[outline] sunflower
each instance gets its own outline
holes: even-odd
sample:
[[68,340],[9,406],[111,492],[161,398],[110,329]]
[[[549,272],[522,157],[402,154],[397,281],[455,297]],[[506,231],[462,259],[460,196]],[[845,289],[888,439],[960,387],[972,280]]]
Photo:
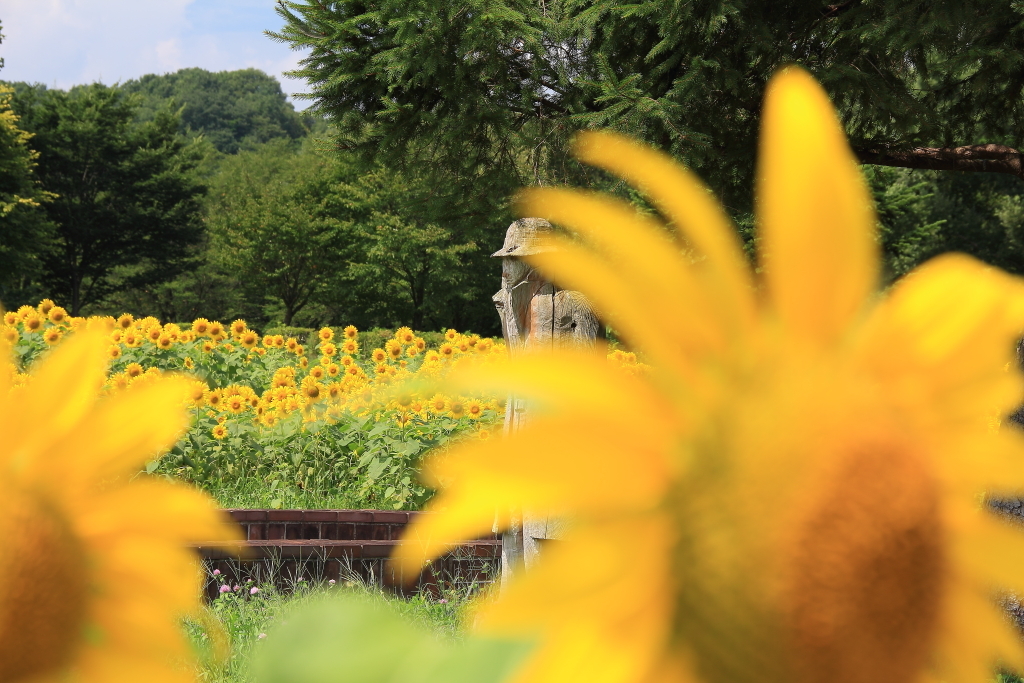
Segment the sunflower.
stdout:
[[320,349],[322,354],[329,357],[335,355],[337,352],[337,347],[333,343],[329,342],[324,342],[320,344]]
[[119,359],[122,355],[122,350],[120,346],[115,344],[108,347],[108,357],[113,360]]
[[223,352],[228,354],[233,352],[234,351],[234,347],[232,344],[228,343],[223,343],[220,348]]
[[45,316],[55,306],[55,302],[48,298],[41,300],[37,308],[39,313]]
[[444,342],[438,349],[438,353],[442,358],[447,359],[451,359],[455,355],[457,351],[457,347],[453,344],[449,342]]
[[212,352],[216,347],[216,343],[212,341],[205,341],[202,345],[202,351],[206,353]]
[[239,414],[245,410],[247,402],[242,396],[236,395],[226,397],[224,404],[227,410],[233,414]]
[[413,343],[416,337],[412,329],[408,327],[400,327],[395,334],[395,340],[401,344],[406,345]]
[[274,336],[270,335],[264,335],[261,342],[264,348],[274,348],[275,344],[275,340]]
[[142,337],[133,330],[129,330],[123,335],[122,342],[127,346],[131,348],[136,348],[142,344]]
[[375,348],[371,353],[371,359],[376,363],[381,363],[385,361],[388,356],[387,352],[383,349],[379,348]]
[[5,326],[0,329],[0,339],[1,339],[12,347],[19,340],[20,334],[15,326]]
[[[475,616],[477,627],[488,633],[537,639],[538,646],[513,681],[599,680],[603,683],[781,681],[836,682],[990,681],[994,665],[1021,666],[1022,644],[992,598],[1000,591],[1024,592],[1024,535],[978,502],[986,495],[1024,492],[1024,432],[989,427],[990,416],[1010,413],[1024,391],[1012,352],[1024,319],[1024,283],[962,255],[940,256],[898,282],[884,298],[877,295],[878,255],[871,199],[824,91],[803,71],[790,68],[771,79],[766,98],[758,173],[759,272],[753,274],[724,212],[694,177],[662,155],[610,134],[585,134],[576,146],[582,160],[622,177],[647,195],[672,227],[613,198],[546,187],[524,194],[519,210],[575,230],[579,239],[553,237],[554,250],[526,257],[560,285],[581,291],[653,369],[635,376],[584,350],[525,356],[453,377],[452,389],[498,387],[536,398],[537,415],[512,437],[482,446],[466,441],[428,466],[428,483],[445,485],[430,514],[417,517],[395,559],[406,572],[460,541],[510,522],[516,509],[573,520],[570,531]],[[644,548],[644,562],[622,562],[622,547]]]
[[413,358],[419,356],[420,350],[416,346],[412,345],[407,348],[406,354],[409,358]]
[[155,343],[157,347],[163,350],[168,350],[173,346],[174,342],[170,334],[161,334],[157,339]]
[[446,413],[448,410],[448,398],[442,394],[435,394],[428,402],[428,408],[431,413],[438,415]]
[[191,328],[194,333],[199,336],[204,336],[209,333],[211,324],[209,320],[205,318],[197,318],[191,323]]
[[297,356],[303,356],[305,352],[304,345],[298,344],[294,350],[294,354]]
[[133,379],[143,374],[145,370],[139,363],[135,362],[130,362],[125,368],[125,372],[129,377]]
[[326,372],[325,368],[321,365],[317,365],[312,367],[309,371],[309,376],[314,378],[315,380],[319,380],[325,376]]
[[342,350],[345,354],[350,355],[357,355],[359,352],[359,345],[357,341],[349,339],[342,343]]
[[227,427],[223,424],[218,424],[213,427],[211,432],[213,437],[218,440],[222,440],[228,436],[228,431]]
[[308,376],[302,381],[300,389],[303,396],[310,401],[316,401],[321,395],[323,388],[319,383],[316,378],[312,376]]
[[3,314],[3,321],[5,325],[10,326],[14,326],[20,322],[20,318],[16,312],[9,311]]
[[57,306],[53,306],[47,313],[47,318],[54,324],[60,324],[65,322],[67,318],[67,312],[63,307]]
[[22,323],[26,331],[33,332],[39,331],[43,325],[43,319],[37,315],[33,314],[24,319]]
[[233,336],[237,338],[241,336],[247,329],[247,323],[242,319],[236,319],[231,323],[230,327],[230,331]]
[[245,330],[239,337],[239,343],[246,349],[250,350],[256,347],[259,341],[259,336],[254,332],[250,330]]
[[466,411],[467,403],[461,398],[452,398],[448,403],[449,413],[448,411],[449,416],[458,419],[466,416]]
[[283,348],[285,345],[285,338],[281,335],[273,335],[273,342],[274,348]]
[[325,327],[320,329],[318,333],[318,338],[323,342],[330,342],[334,338],[334,334],[333,330],[329,327]]
[[173,443],[188,424],[183,404],[188,394],[186,380],[160,379],[99,398],[105,375],[105,334],[83,331],[70,338],[32,370],[32,382],[15,390],[0,373],[0,469],[2,544],[0,561],[0,679],[7,681],[79,681],[86,683],[120,680],[192,681],[192,675],[181,664],[193,655],[178,626],[181,615],[198,612],[201,580],[189,543],[235,539],[212,500],[189,488],[135,476],[142,464]]
[[452,329],[447,329],[444,334],[444,338],[449,342],[453,342],[457,340],[460,335],[456,330]]
[[396,360],[401,357],[403,348],[401,344],[396,340],[389,340],[385,345],[385,351],[392,360]]
[[426,341],[420,337],[416,337],[412,343],[417,350],[421,352],[425,350],[426,346]]
[[476,399],[471,399],[465,402],[465,415],[472,419],[478,419],[483,416],[484,404],[480,401]]
[[335,377],[339,374],[340,370],[340,366],[334,363],[329,363],[325,368],[327,375],[331,377]]
[[206,404],[212,408],[218,408],[222,402],[222,392],[217,388],[216,390],[209,390],[206,394]]
[[345,327],[343,333],[344,337],[348,340],[353,340],[357,339],[358,335],[358,330],[354,325],[350,325]]
[[44,332],[43,339],[46,344],[52,346],[59,343],[63,335],[59,329],[51,327]]
[[194,360],[190,357],[186,356],[183,361],[183,365],[186,369],[190,370],[194,369],[195,365]]

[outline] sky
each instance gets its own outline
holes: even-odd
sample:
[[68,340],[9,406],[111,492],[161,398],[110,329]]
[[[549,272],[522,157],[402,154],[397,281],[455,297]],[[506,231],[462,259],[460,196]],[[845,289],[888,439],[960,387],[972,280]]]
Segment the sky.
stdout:
[[[62,89],[98,81],[109,85],[151,73],[169,73],[185,67],[199,67],[212,71],[258,68],[277,78],[288,95],[304,91],[304,82],[282,76],[284,71],[295,68],[302,54],[265,36],[262,31],[282,28],[283,20],[274,12],[275,0],[0,0],[0,20],[4,36],[0,53],[6,64],[0,72],[1,80],[35,82]],[[297,108],[305,108],[303,101],[293,101]]]

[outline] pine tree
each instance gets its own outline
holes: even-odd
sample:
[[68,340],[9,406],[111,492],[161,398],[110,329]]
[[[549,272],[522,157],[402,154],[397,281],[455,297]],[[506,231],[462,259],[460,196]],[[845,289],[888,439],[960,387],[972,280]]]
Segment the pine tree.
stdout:
[[392,160],[409,162],[411,152],[455,175],[486,165],[491,183],[544,182],[580,173],[564,156],[566,141],[580,127],[609,127],[636,135],[684,160],[708,180],[737,212],[748,208],[761,103],[768,77],[786,64],[801,64],[823,83],[839,109],[854,149],[865,163],[928,169],[999,172],[1024,177],[1019,147],[1024,136],[1024,37],[1020,4],[1003,0],[946,1],[902,0],[642,0],[473,0],[439,4],[426,0],[278,0],[285,27],[271,35],[309,53],[294,74],[308,80],[314,108],[340,124],[345,144]]

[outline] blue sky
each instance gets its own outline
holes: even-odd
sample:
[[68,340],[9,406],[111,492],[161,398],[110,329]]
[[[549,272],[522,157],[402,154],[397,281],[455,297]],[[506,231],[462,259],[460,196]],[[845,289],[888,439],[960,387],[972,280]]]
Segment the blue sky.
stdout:
[[[1,80],[39,82],[58,89],[98,81],[109,84],[151,73],[165,73],[192,66],[216,71],[255,67],[277,77],[288,94],[304,91],[304,82],[284,77],[281,72],[294,68],[302,55],[262,35],[265,29],[278,30],[284,23],[274,10],[275,0],[0,0],[0,19],[5,37],[0,49],[6,65],[0,73]],[[295,102],[300,109],[306,104]]]

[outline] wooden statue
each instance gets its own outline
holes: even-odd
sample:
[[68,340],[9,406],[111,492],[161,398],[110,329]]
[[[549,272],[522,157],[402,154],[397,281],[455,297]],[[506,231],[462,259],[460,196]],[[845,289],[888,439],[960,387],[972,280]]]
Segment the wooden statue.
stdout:
[[[544,237],[552,233],[552,226],[545,219],[525,218],[513,222],[508,228],[503,247],[492,256],[502,258],[502,288],[492,297],[502,322],[503,335],[510,354],[514,356],[532,350],[567,345],[593,345],[603,330],[588,301],[580,292],[560,289],[519,257],[549,249],[544,243]],[[552,518],[532,516],[524,509],[513,515],[513,523],[503,536],[502,565],[502,585],[521,566],[531,566],[536,560],[542,543],[562,536],[564,521]],[[528,418],[528,406],[522,398],[510,394],[506,406],[505,429],[507,434],[517,431]]]

